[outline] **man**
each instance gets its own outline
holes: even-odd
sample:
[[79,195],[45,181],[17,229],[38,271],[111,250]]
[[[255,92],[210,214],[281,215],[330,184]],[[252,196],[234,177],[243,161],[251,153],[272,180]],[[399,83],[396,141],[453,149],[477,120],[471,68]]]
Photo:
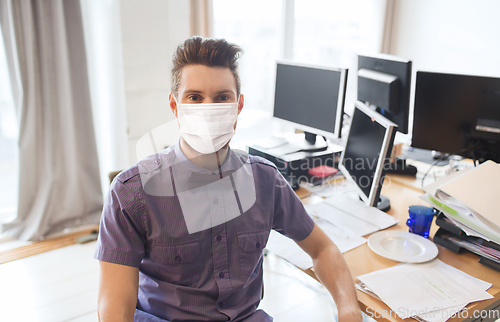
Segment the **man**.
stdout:
[[362,321],[351,276],[339,250],[309,217],[300,201],[273,165],[264,159],[246,155],[229,149],[228,145],[236,127],[236,119],[243,107],[244,101],[237,72],[237,63],[241,50],[238,46],[219,40],[195,37],[186,40],[177,50],[173,58],[172,91],[169,97],[171,110],[178,120],[181,137],[178,144],[144,159],[122,173],[114,180],[103,211],[101,230],[95,255],[100,261],[100,278],[98,312],[101,321],[144,321],[272,321],[271,317],[257,307],[262,295],[262,253],[272,228],[291,238],[312,257],[316,274],[332,295],[338,307],[339,321]]

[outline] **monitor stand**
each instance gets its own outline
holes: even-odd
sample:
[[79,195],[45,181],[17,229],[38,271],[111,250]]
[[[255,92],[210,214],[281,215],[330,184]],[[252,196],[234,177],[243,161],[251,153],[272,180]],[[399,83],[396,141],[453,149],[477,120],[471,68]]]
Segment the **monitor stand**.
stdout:
[[391,207],[389,198],[385,196],[381,195],[380,194],[379,200],[376,206],[376,208],[380,210],[385,212],[389,211]]
[[302,133],[296,133],[287,138],[289,144],[294,145],[298,147],[298,151],[309,152],[317,152],[326,150],[328,148],[328,144],[326,140],[322,136],[318,136],[315,134],[308,132]]

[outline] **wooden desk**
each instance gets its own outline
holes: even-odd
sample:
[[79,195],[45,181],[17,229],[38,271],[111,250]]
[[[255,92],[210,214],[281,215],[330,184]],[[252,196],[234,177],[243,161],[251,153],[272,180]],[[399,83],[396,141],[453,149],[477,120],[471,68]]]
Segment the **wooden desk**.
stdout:
[[[465,272],[477,278],[484,280],[493,284],[492,288],[487,291],[496,298],[491,300],[472,303],[467,307],[470,312],[484,308],[500,298],[500,272],[494,270],[478,263],[479,257],[471,253],[456,254],[449,250],[438,245],[439,252],[438,257],[440,260]],[[389,175],[390,180],[387,179],[382,190],[382,194],[390,198],[391,204],[391,210],[387,213],[395,218],[399,219],[399,223],[387,230],[394,230],[409,231],[405,223],[408,216],[407,208],[411,205],[419,204],[424,205],[428,205],[423,201],[418,198],[422,193],[411,179],[405,178],[401,176],[395,176]],[[366,244],[343,254],[355,282],[357,282],[356,277],[364,274],[396,265],[398,262],[384,258],[376,254]],[[382,302],[360,291],[356,291],[361,309],[370,316],[374,317],[377,321],[404,321],[391,312],[390,308]],[[434,223],[431,228],[431,235],[432,237],[438,228]],[[317,279],[313,271],[309,269],[305,272]],[[303,200],[305,204],[315,201],[308,197]],[[447,321],[461,321],[464,319],[456,317]],[[299,196],[305,192],[298,191]],[[376,318],[373,314],[377,313]]]

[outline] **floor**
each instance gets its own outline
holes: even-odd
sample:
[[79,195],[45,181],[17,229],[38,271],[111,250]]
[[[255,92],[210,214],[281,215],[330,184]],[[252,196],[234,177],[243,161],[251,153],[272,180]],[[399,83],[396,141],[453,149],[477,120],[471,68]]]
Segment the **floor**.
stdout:
[[[76,244],[0,265],[0,321],[33,322],[55,322],[70,321],[74,322],[97,321],[96,311],[98,276],[98,262],[92,258],[95,242],[91,242],[84,244]],[[260,307],[273,316],[275,322],[322,321],[320,322],[336,321],[336,308],[326,289],[319,283],[284,260],[269,253],[264,260],[264,275],[265,295]],[[365,321],[374,321],[366,316]]]

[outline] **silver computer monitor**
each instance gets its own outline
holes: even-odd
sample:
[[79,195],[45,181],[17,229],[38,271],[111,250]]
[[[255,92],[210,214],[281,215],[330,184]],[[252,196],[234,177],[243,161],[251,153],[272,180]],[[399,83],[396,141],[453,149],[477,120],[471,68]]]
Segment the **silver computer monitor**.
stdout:
[[347,69],[279,61],[277,65],[273,116],[292,124],[296,128],[304,131],[334,139],[340,137],[345,99],[347,75]]
[[[361,199],[369,206],[377,206],[384,178],[384,167],[389,161],[397,125],[359,101],[356,101],[355,108],[351,120],[350,130],[347,139],[345,148],[341,156],[339,167],[342,172],[349,181],[354,184]],[[386,210],[385,206],[380,209]]]

